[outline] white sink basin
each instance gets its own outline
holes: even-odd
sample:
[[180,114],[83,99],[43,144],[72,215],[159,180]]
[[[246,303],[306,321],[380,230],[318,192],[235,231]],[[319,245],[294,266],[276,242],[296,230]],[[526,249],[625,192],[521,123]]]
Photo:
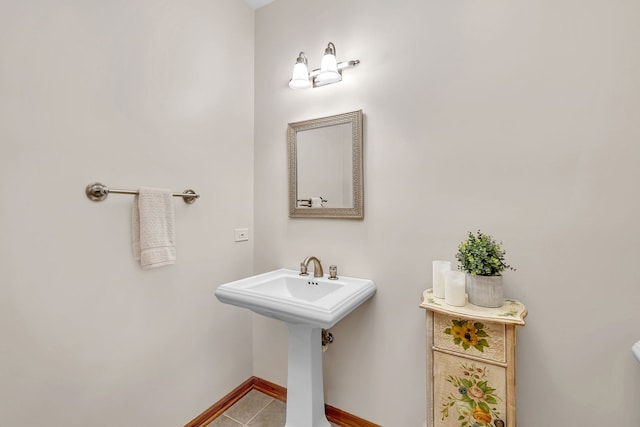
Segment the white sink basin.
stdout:
[[339,321],[373,295],[377,288],[372,280],[347,277],[340,277],[336,280],[329,280],[327,275],[321,278],[314,278],[312,273],[307,276],[300,276],[298,271],[283,269],[273,271],[218,286],[215,295],[221,302],[249,309],[259,314],[289,323],[299,324],[328,329]]

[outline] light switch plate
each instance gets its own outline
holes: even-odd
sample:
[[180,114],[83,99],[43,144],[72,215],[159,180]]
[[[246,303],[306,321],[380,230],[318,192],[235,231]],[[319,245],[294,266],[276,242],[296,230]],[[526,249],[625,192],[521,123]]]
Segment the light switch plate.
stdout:
[[237,228],[234,230],[235,236],[235,242],[248,241],[249,239],[249,229],[247,228]]

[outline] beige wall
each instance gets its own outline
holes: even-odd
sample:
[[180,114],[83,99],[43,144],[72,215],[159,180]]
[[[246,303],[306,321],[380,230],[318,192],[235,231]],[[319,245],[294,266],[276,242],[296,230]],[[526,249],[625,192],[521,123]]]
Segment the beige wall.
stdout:
[[[425,361],[424,314],[418,307],[421,291],[430,285],[430,264],[432,259],[454,259],[456,246],[469,230],[483,229],[505,242],[509,261],[519,270],[506,274],[506,295],[523,301],[529,309],[528,324],[519,331],[518,361],[519,419],[522,426],[639,425],[640,417],[634,406],[640,393],[640,368],[629,349],[640,338],[639,281],[636,271],[640,233],[638,218],[640,80],[640,29],[636,22],[640,9],[639,2],[568,1],[520,2],[326,0],[321,7],[309,0],[280,0],[256,11],[255,152],[255,271],[260,272],[279,267],[295,268],[306,255],[317,255],[326,264],[338,264],[340,274],[374,278],[379,289],[375,298],[333,328],[335,342],[324,356],[326,402],[385,426],[421,426],[425,418]],[[365,219],[361,221],[287,219],[286,123],[360,109],[365,113]],[[315,68],[328,41],[335,42],[339,59],[361,59],[359,67],[346,71],[341,84],[303,92],[289,90],[286,84],[298,51],[304,50]],[[286,328],[280,323],[255,316],[254,321],[254,375],[286,385]]]
[[[254,13],[240,0],[169,2],[0,1],[0,272],[0,424],[27,426],[182,425],[252,374],[286,385],[286,333],[284,325],[217,302],[212,291],[222,282],[278,267],[294,267],[310,253],[339,266],[339,274],[374,278],[379,288],[376,297],[333,328],[336,341],[324,355],[326,402],[386,426],[420,426],[424,419],[424,313],[417,307],[421,291],[429,285],[431,259],[451,259],[467,230],[480,228],[505,241],[510,261],[519,271],[506,275],[507,294],[526,303],[531,313],[519,336],[519,420],[524,426],[638,425],[639,366],[630,355],[631,344],[640,338],[636,265],[640,232],[635,184],[640,182],[637,116],[640,109],[638,5],[628,2],[380,2],[327,0],[325,9],[305,0],[279,0],[255,13],[255,98],[253,89]],[[287,219],[286,123],[359,109],[365,112],[365,219],[361,221]],[[129,230],[130,196],[113,195],[103,203],[92,203],[82,194],[85,184],[98,180],[114,187],[159,186],[177,190],[193,186],[203,197],[190,207],[176,199],[178,262],[174,266],[143,272],[130,257]],[[339,59],[359,58],[363,64],[345,72],[343,83],[306,92],[293,92],[285,86],[297,53],[304,49],[316,67],[328,40],[336,43]],[[251,242],[233,244],[233,228],[254,223]]]
[[[164,1],[0,0],[0,347],[0,424],[4,426],[171,426],[183,425],[251,375],[251,319],[239,310],[216,302],[213,292],[217,284],[251,274],[253,242],[233,243],[233,228],[252,225],[253,145],[253,10],[239,0],[172,2]],[[93,203],[84,196],[84,186],[96,180],[119,189],[144,185],[170,188],[178,192],[191,186],[203,196],[191,206],[175,198],[177,264],[144,272],[132,259],[130,245],[131,196],[111,195],[105,202]]]

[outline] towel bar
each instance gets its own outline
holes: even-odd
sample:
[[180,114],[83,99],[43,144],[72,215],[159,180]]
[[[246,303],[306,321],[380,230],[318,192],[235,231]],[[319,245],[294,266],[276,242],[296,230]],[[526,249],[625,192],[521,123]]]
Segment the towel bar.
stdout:
[[[100,183],[94,183],[88,185],[85,190],[87,197],[93,201],[100,201],[105,200],[109,193],[138,195],[139,191],[133,190],[109,189],[107,186]],[[187,189],[182,193],[172,193],[172,197],[182,197],[185,203],[192,204],[201,196],[191,189]]]

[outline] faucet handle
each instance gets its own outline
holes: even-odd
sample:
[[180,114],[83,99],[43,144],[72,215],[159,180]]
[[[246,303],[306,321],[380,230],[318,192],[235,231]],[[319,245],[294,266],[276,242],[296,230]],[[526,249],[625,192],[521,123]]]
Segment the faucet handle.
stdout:
[[300,264],[300,271],[299,275],[303,276],[307,276],[308,274],[307,269],[307,265],[303,262],[301,263]]
[[330,265],[329,268],[329,279],[334,280],[338,279],[337,274],[337,266],[335,265]]

